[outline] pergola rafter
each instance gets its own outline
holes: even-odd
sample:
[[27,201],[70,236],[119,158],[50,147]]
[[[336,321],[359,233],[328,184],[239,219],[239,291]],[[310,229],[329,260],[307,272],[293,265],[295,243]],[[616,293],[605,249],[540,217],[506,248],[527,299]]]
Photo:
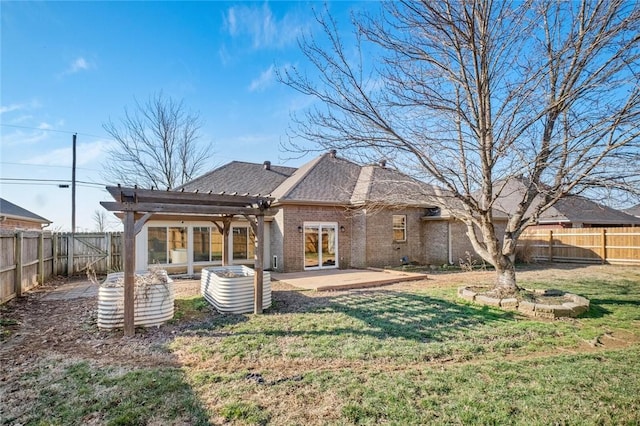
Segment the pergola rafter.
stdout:
[[[192,192],[164,191],[116,186],[105,187],[115,201],[99,203],[108,211],[122,213],[124,228],[124,336],[131,336],[135,334],[134,319],[135,246],[135,237],[147,221],[155,216],[177,215],[187,218],[191,215],[210,218],[215,224],[218,219],[225,224],[230,222],[230,218],[236,215],[245,217],[250,223],[256,237],[254,288],[254,314],[262,313],[264,249],[264,217],[275,215],[275,210],[270,208],[273,198],[257,195],[217,194]],[[223,251],[227,252],[225,242]]]

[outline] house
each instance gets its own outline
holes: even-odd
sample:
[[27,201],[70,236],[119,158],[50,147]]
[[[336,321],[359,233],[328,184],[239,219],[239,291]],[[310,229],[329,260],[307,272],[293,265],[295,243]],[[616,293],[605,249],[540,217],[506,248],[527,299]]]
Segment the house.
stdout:
[[50,225],[52,222],[34,213],[8,201],[4,199],[0,198],[0,229],[13,230],[36,230],[40,231],[43,227]]
[[[466,226],[449,212],[427,201],[442,196],[436,188],[412,178],[390,167],[383,161],[377,164],[360,165],[340,157],[332,150],[317,157],[298,168],[272,165],[268,160],[261,164],[233,161],[209,172],[175,189],[186,192],[241,194],[268,196],[273,199],[271,206],[277,212],[265,218],[264,267],[281,273],[324,269],[397,266],[405,262],[438,265],[456,263],[474,251],[466,234]],[[156,215],[147,221],[136,238],[136,269],[143,269],[152,264],[158,264],[172,273],[194,273],[207,266],[226,264],[253,264],[255,240],[250,223],[244,217],[176,215]],[[568,196],[541,215],[536,227],[640,226],[640,219],[601,205],[580,196]],[[494,207],[494,217],[498,234],[502,232],[525,187],[522,180],[513,178],[497,184],[496,189],[500,195]]]
[[[541,214],[536,224],[529,227],[529,229],[581,228],[602,227],[627,227],[640,226],[640,219],[624,212],[597,203],[579,195],[570,195],[560,199],[556,203]],[[495,187],[495,191],[499,195],[494,207],[498,217],[507,217],[508,213],[515,210],[526,189],[526,182],[520,178],[513,178],[498,182]]]
[[[470,247],[463,225],[438,211],[434,205],[424,201],[434,188],[388,167],[385,162],[363,166],[340,157],[332,150],[297,168],[272,165],[268,160],[261,164],[233,161],[191,181],[175,190],[234,194],[267,195],[273,198],[272,207],[277,213],[265,220],[265,267],[276,271],[287,272],[337,268],[384,267],[411,261],[427,264],[455,263]],[[171,272],[197,273],[202,267],[223,264],[223,238],[228,246],[226,264],[252,264],[254,256],[254,238],[249,222],[241,217],[154,216],[144,226],[136,238],[136,268],[143,269],[152,264],[160,264]],[[222,223],[230,220],[230,232],[224,238]]]

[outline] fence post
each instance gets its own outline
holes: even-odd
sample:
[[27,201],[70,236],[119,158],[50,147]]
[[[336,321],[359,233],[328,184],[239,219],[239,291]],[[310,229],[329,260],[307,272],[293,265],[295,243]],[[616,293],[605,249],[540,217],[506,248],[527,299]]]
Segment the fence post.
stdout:
[[106,253],[107,251],[106,265],[107,273],[113,269],[112,266],[112,255],[113,257],[112,248],[112,235],[114,235],[110,232],[105,234],[106,238]]
[[66,234],[67,244],[67,275],[68,277],[73,275],[74,269],[73,264],[74,266],[74,249],[75,239],[73,233]]
[[551,230],[550,229],[549,234],[548,251],[549,249],[548,261],[551,262],[553,261],[553,230]]
[[56,233],[52,235],[52,253],[53,259],[52,274],[55,275],[59,275],[59,246],[58,248],[59,241],[59,237],[57,233]]
[[602,255],[602,264],[606,264],[607,254],[607,241],[606,230],[604,227],[601,231],[601,235]]
[[15,257],[16,268],[15,273],[15,289],[16,297],[20,297],[22,294],[22,288],[23,256],[23,232],[19,230],[16,234]]
[[38,254],[39,262],[38,267],[39,277],[39,281],[40,285],[44,284],[45,279],[44,262],[44,232],[41,231],[40,233],[38,245]]

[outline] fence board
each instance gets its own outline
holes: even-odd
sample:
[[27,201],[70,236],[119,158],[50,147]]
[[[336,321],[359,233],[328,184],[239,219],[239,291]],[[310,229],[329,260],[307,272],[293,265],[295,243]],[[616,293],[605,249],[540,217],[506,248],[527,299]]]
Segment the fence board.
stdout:
[[640,265],[640,228],[580,228],[576,229],[530,230],[521,235],[518,245],[521,250],[531,250],[532,257],[537,260],[545,260],[561,262],[594,263],[602,263],[636,265]]
[[[84,274],[89,266],[98,274],[106,274],[115,270],[121,270],[122,256],[122,233],[77,233],[73,235],[69,233],[56,233],[32,231],[0,231],[0,305],[56,275],[63,275]],[[74,254],[73,259],[68,259],[69,245],[73,245]],[[72,265],[71,270],[67,265]]]
[[13,233],[4,233],[0,234],[0,303],[3,303],[11,299],[16,296],[15,291],[15,270],[16,266],[15,257],[16,233],[12,232]]

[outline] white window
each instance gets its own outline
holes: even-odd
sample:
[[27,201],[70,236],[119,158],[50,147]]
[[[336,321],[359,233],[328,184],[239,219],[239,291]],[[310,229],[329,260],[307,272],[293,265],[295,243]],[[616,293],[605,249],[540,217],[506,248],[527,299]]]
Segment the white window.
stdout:
[[393,240],[399,242],[406,241],[406,215],[393,215]]
[[222,253],[223,239],[221,233],[217,227],[193,227],[193,262],[201,262],[220,261],[222,258]]
[[148,264],[165,264],[169,263],[176,264],[187,264],[187,229],[184,227],[148,227]]
[[255,236],[250,228],[246,227],[232,227],[232,244],[233,250],[232,252],[233,260],[253,260],[255,251]]

